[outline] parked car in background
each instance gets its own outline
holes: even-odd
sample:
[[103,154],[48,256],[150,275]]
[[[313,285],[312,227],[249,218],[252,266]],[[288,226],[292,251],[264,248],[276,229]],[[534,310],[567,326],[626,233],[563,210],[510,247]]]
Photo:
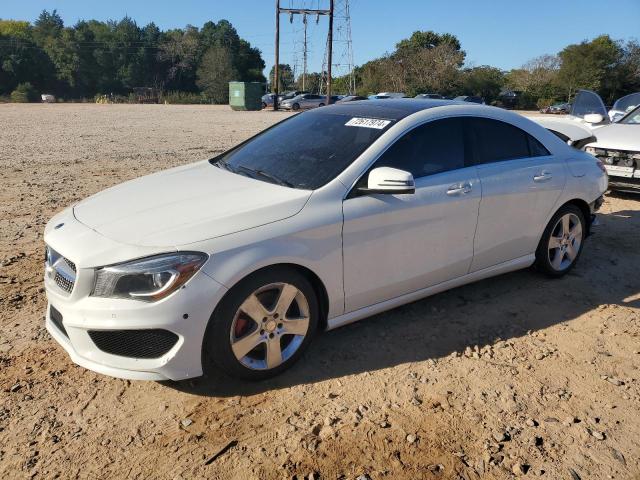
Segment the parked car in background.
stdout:
[[288,110],[292,110],[296,111],[302,109],[309,109],[323,106],[326,104],[327,100],[326,96],[324,96],[313,94],[304,94],[302,95],[298,95],[292,98],[284,100],[279,103],[280,108]]
[[377,100],[378,99],[399,98],[406,98],[406,94],[401,92],[380,92],[375,96]]
[[573,146],[580,148],[593,155],[602,161],[609,176],[609,187],[614,190],[633,192],[640,192],[640,106],[629,112],[616,122],[611,122],[603,101],[597,93],[586,90],[579,90],[568,116],[552,119],[550,123],[541,118],[532,117],[532,120],[537,121],[547,128],[555,132],[558,136],[564,135]]
[[571,103],[557,103],[540,109],[540,113],[551,114],[566,114],[570,112],[571,108]]
[[278,98],[278,102],[281,103],[282,101],[291,99],[299,95],[301,95],[309,93],[310,92],[304,91],[290,91],[279,94]]
[[431,93],[421,93],[423,94],[418,94],[413,98],[422,99],[444,99],[445,97],[439,94]]
[[513,109],[517,107],[521,97],[523,91],[508,89],[510,88],[503,88],[498,95],[498,101],[497,105],[507,109]]
[[263,109],[268,107],[273,106],[274,98],[275,98],[275,94],[271,93],[270,94],[266,94],[261,97],[262,107]]
[[347,95],[338,100],[336,103],[342,103],[354,101],[363,100],[367,100],[368,98],[369,97],[354,95]]
[[636,108],[640,103],[640,92],[636,92],[622,97],[615,102],[612,108],[608,113],[609,117],[612,122],[617,122],[628,113]]
[[[81,201],[55,215],[45,227],[46,256],[44,282],[47,299],[46,328],[77,364],[106,375],[141,380],[179,380],[221,370],[232,376],[256,380],[275,376],[295,363],[319,333],[464,284],[535,265],[551,278],[566,275],[579,259],[608,180],[600,161],[571,147],[529,119],[503,109],[439,100],[390,99],[382,101],[348,102],[294,115],[214,158],[125,182]],[[553,284],[555,289],[575,288],[571,281]]]
[[485,104],[485,102],[483,98],[479,96],[458,96],[453,99],[453,100],[460,101],[471,102],[469,103]]

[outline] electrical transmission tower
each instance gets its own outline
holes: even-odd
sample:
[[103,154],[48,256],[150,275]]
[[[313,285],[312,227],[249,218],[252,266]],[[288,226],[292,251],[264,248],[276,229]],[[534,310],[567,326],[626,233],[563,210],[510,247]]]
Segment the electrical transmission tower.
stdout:
[[[304,18],[308,15],[313,15],[317,18],[324,15],[329,17],[327,58],[329,59],[327,67],[327,104],[331,104],[331,84],[332,48],[333,42],[331,41],[333,33],[334,7],[335,0],[329,0],[329,9],[295,8],[281,8],[281,0],[276,0],[276,19],[275,42],[275,57],[273,90],[275,94],[273,105],[274,110],[278,110],[279,78],[279,58],[280,36],[280,14],[288,14],[292,23],[294,15],[303,15]],[[306,77],[306,55],[307,51],[306,32],[306,20],[305,22],[305,44],[304,48],[305,54],[304,68],[305,74],[303,78]]]
[[[332,40],[333,46],[333,58],[332,65],[333,69],[332,78],[345,77],[347,80],[346,85],[348,94],[355,94],[355,82],[352,38],[349,0],[335,0],[334,7],[334,15],[333,36]],[[331,37],[328,36],[321,74],[321,83],[319,88],[321,96],[327,89],[327,83],[328,59],[330,48]]]
[[[301,78],[301,90],[306,91],[309,86],[307,79],[308,69],[309,38],[308,29],[309,21],[313,21],[313,19],[309,20],[309,15],[306,13],[302,13],[302,27],[294,31],[294,47],[293,52],[295,60],[293,71],[295,79]],[[319,15],[315,15],[315,21],[316,25],[319,21]],[[290,17],[290,22],[293,23],[293,14]],[[302,74],[298,77],[297,73],[302,70]],[[301,33],[302,40],[298,38]]]

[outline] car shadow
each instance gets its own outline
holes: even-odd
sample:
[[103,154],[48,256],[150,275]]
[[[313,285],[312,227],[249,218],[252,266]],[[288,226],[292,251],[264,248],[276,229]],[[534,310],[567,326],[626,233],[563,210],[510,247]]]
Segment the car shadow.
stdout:
[[490,345],[502,340],[517,338],[562,322],[570,322],[601,305],[610,304],[640,308],[640,284],[636,271],[640,263],[640,210],[622,210],[600,215],[601,224],[586,242],[581,258],[575,269],[561,279],[551,279],[531,269],[511,273],[454,289],[389,311],[332,331],[319,334],[299,362],[289,370],[275,378],[259,382],[248,382],[234,379],[220,373],[181,382],[162,382],[166,386],[195,395],[217,397],[255,394],[270,390],[324,381],[431,359],[437,361],[456,352],[461,353],[468,347]]

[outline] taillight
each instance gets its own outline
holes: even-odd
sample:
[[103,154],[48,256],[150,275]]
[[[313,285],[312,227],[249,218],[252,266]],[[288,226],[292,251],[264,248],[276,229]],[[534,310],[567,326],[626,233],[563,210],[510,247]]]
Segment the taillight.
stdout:
[[607,171],[602,161],[598,159],[596,159],[596,164],[600,169],[602,172],[607,173]]

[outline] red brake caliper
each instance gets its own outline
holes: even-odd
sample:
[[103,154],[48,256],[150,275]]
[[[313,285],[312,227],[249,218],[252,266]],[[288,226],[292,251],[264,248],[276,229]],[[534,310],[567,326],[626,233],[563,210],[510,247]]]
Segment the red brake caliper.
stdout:
[[248,321],[244,318],[240,317],[241,318],[237,318],[235,325],[234,334],[236,338],[241,338],[242,336],[246,331],[248,325]]

